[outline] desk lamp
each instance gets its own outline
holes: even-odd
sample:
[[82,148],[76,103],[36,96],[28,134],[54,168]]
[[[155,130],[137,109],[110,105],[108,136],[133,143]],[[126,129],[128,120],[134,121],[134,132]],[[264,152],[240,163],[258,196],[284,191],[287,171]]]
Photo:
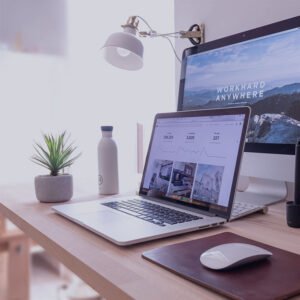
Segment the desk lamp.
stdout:
[[[204,42],[204,24],[199,25],[195,24],[190,27],[188,31],[180,31],[172,33],[167,33],[161,34],[156,32],[145,19],[139,16],[130,16],[125,24],[120,27],[123,27],[123,32],[114,33],[109,36],[102,49],[104,50],[104,56],[107,62],[119,68],[130,70],[137,70],[143,67],[143,43],[137,38],[137,34],[141,37],[162,37],[167,39],[172,47],[172,48],[177,59],[181,62],[175,51],[175,50],[169,38],[171,37],[176,38],[188,38],[193,45],[196,45]],[[148,27],[148,31],[139,31],[139,21],[141,21]]]

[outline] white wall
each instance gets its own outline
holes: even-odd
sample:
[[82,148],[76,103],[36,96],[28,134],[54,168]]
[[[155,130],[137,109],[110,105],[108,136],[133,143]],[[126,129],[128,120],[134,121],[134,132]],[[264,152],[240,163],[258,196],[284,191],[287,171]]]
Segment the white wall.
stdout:
[[157,31],[166,32],[174,30],[173,0],[159,2],[159,10],[154,2],[133,0],[126,1],[66,0],[67,38],[67,54],[63,57],[15,52],[0,49],[0,134],[1,138],[0,163],[1,172],[0,184],[23,182],[32,182],[35,175],[48,173],[28,160],[33,153],[32,145],[34,140],[41,141],[41,132],[60,132],[67,129],[83,154],[71,169],[76,183],[92,193],[97,192],[97,166],[96,151],[101,125],[113,125],[115,138],[119,149],[120,183],[122,192],[136,187],[136,122],[142,122],[146,128],[145,147],[147,144],[154,113],[175,109],[174,90],[174,57],[168,43],[161,39],[143,40],[145,49],[144,68],[136,72],[123,71],[107,64],[103,59],[100,49],[108,35],[113,32],[122,30],[120,25],[126,22],[128,15],[142,15]]

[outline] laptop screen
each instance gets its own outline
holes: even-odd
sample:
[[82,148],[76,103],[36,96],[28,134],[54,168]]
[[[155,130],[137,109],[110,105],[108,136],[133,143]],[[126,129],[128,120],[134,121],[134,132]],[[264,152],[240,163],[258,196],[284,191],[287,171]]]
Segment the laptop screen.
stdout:
[[155,119],[151,140],[148,151],[144,172],[140,190],[140,194],[167,199],[171,201],[175,201],[210,211],[219,212],[224,216],[230,211],[234,195],[238,169],[244,144],[245,132],[248,122],[249,108],[239,108],[208,110],[158,114]]

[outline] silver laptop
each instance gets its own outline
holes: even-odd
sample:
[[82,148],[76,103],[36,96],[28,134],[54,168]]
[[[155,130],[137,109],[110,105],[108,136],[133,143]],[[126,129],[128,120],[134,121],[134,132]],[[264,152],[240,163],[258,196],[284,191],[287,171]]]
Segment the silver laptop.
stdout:
[[221,225],[230,219],[233,204],[238,173],[243,150],[250,109],[246,107],[156,114],[140,188],[139,195],[135,195],[123,197],[113,197],[80,203],[72,203],[53,206],[55,212],[79,224],[101,236],[121,246],[212,227]]

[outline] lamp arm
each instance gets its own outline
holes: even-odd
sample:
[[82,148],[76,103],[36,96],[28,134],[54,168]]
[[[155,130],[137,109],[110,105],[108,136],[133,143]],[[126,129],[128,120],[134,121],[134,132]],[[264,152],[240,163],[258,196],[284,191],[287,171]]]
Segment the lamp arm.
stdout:
[[[169,38],[188,38],[193,45],[197,45],[204,42],[204,24],[199,25],[195,24],[190,27],[188,31],[181,31],[169,33],[157,33],[144,18],[138,15],[136,15],[128,18],[127,24],[121,26],[124,28],[130,28],[134,30],[142,37],[161,37],[167,39],[178,61],[181,63],[181,60],[177,54],[173,44]],[[139,23],[139,19],[148,27],[149,31],[140,31],[138,27]]]
[[182,32],[163,33],[158,33],[155,31],[147,32],[143,31],[138,33],[143,37],[143,36],[158,37],[165,37],[180,38]]
[[181,31],[169,33],[159,33],[153,29],[150,25],[143,17],[139,16],[134,16],[134,17],[139,19],[148,27],[149,31],[141,31],[136,28],[138,32],[141,37],[162,37],[183,38],[188,38],[191,42],[192,44],[196,45],[202,43],[204,43],[204,31],[205,29],[204,24],[195,24],[190,27],[188,31]]
[[139,16],[134,16],[134,19],[139,19],[148,27],[149,31],[139,31],[138,26],[136,26],[136,29],[140,36],[143,37],[161,37],[166,39],[169,43],[172,49],[177,60],[181,63],[181,60],[177,54],[173,44],[170,39],[169,37],[177,37],[177,34],[181,33],[179,32],[162,34],[158,34],[143,17]]

